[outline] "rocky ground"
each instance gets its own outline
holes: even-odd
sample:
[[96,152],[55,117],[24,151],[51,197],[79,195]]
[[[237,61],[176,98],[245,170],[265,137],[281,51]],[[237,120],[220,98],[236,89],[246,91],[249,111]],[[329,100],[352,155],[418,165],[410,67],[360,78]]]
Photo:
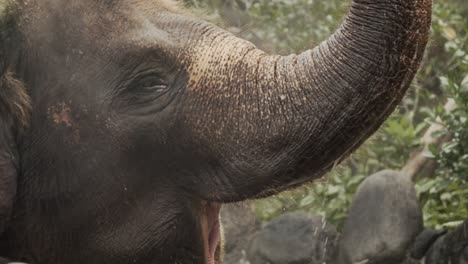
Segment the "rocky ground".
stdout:
[[222,212],[222,218],[226,243],[225,248],[225,264],[232,264],[360,264],[468,264],[468,219],[463,225],[449,232],[442,230],[437,231],[424,228],[421,209],[413,186],[407,177],[397,172],[383,171],[369,177],[362,183],[354,198],[346,221],[340,235],[335,227],[329,224],[321,216],[312,216],[300,213],[288,213],[261,225],[257,219],[252,205],[248,203],[225,206]]

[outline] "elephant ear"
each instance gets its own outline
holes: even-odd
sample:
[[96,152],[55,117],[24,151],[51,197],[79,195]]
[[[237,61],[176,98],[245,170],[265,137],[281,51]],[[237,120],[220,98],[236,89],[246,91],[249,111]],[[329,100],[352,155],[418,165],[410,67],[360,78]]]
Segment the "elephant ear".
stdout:
[[11,1],[0,0],[0,233],[3,232],[10,217],[11,212],[16,194],[17,176],[19,169],[19,162],[18,141],[21,134],[27,126],[29,122],[30,104],[30,99],[22,82],[15,78],[14,74],[10,69],[14,68],[14,61],[13,54],[19,54],[11,49],[18,43],[13,43],[16,38],[13,33],[15,28],[13,16],[10,7]]
[[410,254],[413,259],[421,260],[427,253],[431,247],[438,239],[439,238],[447,233],[447,231],[445,230],[438,230],[426,229],[418,235],[413,243],[413,245],[411,249],[410,250]]

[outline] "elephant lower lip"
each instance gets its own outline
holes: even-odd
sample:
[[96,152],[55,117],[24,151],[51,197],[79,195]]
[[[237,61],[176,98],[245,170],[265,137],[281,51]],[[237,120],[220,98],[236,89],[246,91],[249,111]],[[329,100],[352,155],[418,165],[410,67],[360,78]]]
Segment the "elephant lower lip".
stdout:
[[215,264],[216,258],[216,250],[217,250],[221,240],[220,229],[219,215],[221,207],[221,204],[208,202],[203,202],[202,208],[201,221],[202,232],[204,247],[204,251],[206,262],[206,264]]

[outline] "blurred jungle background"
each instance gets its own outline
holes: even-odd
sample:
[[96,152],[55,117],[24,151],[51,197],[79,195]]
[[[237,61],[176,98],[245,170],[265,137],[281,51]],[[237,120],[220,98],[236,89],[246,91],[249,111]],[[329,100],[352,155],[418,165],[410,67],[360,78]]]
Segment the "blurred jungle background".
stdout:
[[[373,137],[350,158],[331,172],[325,179],[300,189],[255,202],[256,213],[261,221],[267,221],[281,214],[291,211],[300,211],[325,217],[327,221],[340,227],[347,215],[347,211],[355,191],[365,177],[383,169],[404,170],[412,174],[423,210],[425,225],[433,228],[454,227],[460,224],[468,215],[468,2],[464,0],[434,0],[432,36],[424,63],[406,98],[394,114]],[[302,51],[317,45],[328,37],[339,25],[350,3],[348,0],[186,0],[187,4],[199,10],[202,14],[238,35],[251,41],[265,50],[285,54]]]

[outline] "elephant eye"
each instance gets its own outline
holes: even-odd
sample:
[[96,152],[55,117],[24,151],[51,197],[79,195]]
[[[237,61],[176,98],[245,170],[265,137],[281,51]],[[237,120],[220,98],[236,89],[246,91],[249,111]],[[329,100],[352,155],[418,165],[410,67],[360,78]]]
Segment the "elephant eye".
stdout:
[[127,79],[122,80],[116,89],[116,92],[112,98],[112,106],[115,111],[131,115],[138,115],[151,114],[162,110],[172,103],[178,92],[178,88],[182,86],[173,70],[169,68],[165,69],[158,67],[153,67],[150,69],[132,73]]
[[140,94],[144,95],[145,94],[160,93],[164,93],[168,88],[168,84],[165,80],[158,76],[152,75],[148,76],[146,76],[136,80],[135,82],[130,85],[129,90],[130,93],[134,93],[135,95]]
[[112,103],[116,110],[128,113],[150,113],[163,108],[170,102],[170,96],[171,84],[163,78],[160,74],[153,72],[147,72],[139,76],[133,78],[122,86],[116,97],[115,96]]
[[170,89],[170,85],[162,77],[154,73],[147,75],[134,79],[126,88],[124,92],[127,102],[131,105],[135,105],[148,104],[158,99],[167,93]]

